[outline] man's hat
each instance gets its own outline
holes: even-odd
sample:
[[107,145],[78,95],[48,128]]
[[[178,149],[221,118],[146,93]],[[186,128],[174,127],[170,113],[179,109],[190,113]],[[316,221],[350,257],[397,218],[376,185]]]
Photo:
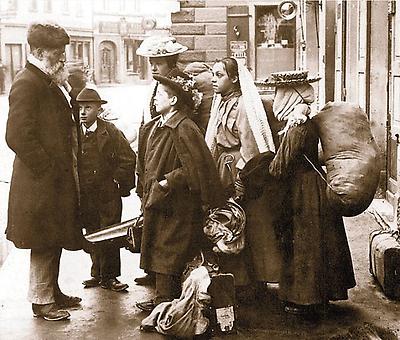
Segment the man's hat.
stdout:
[[41,23],[35,23],[30,25],[27,35],[27,39],[30,46],[44,48],[59,48],[64,46],[70,43],[70,38],[65,29],[58,25],[49,23],[45,24]]
[[107,102],[101,98],[96,90],[91,88],[86,87],[81,90],[81,91],[77,96],[76,101],[79,102],[97,102],[102,104],[106,104]]
[[136,50],[136,54],[146,57],[166,57],[179,54],[186,51],[188,48],[182,44],[178,43],[174,37],[166,36],[152,36],[147,38],[141,43],[140,47]]
[[297,85],[305,83],[311,83],[317,81],[321,79],[319,76],[308,78],[308,70],[302,71],[289,71],[277,72],[271,73],[271,77],[264,81],[264,84],[270,86],[286,86]]
[[202,94],[198,92],[197,88],[195,86],[196,82],[192,79],[186,79],[180,76],[169,78],[157,75],[154,75],[153,78],[158,81],[162,84],[167,86],[171,88],[181,99],[184,104],[190,108],[193,109],[197,108],[200,103],[202,98]]

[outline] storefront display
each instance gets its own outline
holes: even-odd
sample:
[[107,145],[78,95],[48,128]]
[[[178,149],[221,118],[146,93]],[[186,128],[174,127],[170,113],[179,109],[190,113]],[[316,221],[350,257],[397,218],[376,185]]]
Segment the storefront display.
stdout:
[[273,72],[291,70],[295,69],[295,62],[296,24],[295,19],[288,20],[282,19],[278,13],[278,6],[256,6],[255,30],[256,34],[256,78],[260,80],[265,79]]

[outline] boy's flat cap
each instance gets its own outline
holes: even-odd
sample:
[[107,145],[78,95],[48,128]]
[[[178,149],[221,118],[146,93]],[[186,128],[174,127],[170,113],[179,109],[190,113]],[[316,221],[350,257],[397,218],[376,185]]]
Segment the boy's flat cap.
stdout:
[[44,48],[59,48],[69,44],[70,38],[65,29],[60,26],[56,24],[45,23],[35,23],[30,25],[27,35],[27,39],[30,46]]

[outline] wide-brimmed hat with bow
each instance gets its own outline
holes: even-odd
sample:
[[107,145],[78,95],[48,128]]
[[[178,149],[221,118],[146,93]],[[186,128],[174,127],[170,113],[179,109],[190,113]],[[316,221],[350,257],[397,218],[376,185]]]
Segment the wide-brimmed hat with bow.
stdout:
[[76,101],[79,102],[97,102],[102,104],[106,104],[108,102],[107,101],[102,99],[96,90],[92,88],[85,87],[82,90],[77,96]]
[[147,38],[141,43],[140,47],[136,50],[136,54],[141,56],[154,58],[155,57],[166,57],[179,54],[184,52],[189,48],[177,42],[175,38],[170,36],[152,36]]
[[264,84],[270,86],[289,86],[301,84],[306,83],[312,83],[321,79],[321,77],[317,76],[312,77],[308,77],[308,70],[303,70],[301,71],[289,71],[277,72],[271,73],[271,75],[268,79],[264,81]]

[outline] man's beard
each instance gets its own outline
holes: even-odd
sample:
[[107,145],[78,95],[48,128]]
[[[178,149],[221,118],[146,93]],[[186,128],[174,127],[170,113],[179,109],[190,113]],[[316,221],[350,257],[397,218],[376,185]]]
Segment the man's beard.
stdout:
[[53,82],[57,84],[57,85],[61,85],[65,83],[68,79],[69,73],[67,67],[61,62],[57,62],[56,64],[52,64],[49,60],[45,60],[45,69],[47,74],[49,75]]

